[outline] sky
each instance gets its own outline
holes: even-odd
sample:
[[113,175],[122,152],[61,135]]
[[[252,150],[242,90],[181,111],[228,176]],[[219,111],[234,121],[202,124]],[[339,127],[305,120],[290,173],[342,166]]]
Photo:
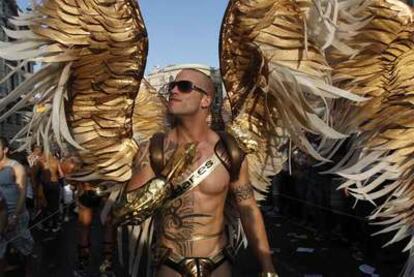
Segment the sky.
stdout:
[[[218,67],[219,62],[218,53],[218,42],[221,23],[228,1],[226,0],[138,0],[147,30],[149,39],[149,53],[147,61],[146,72],[150,73],[154,66],[158,66],[162,67],[173,64],[190,63],[198,63]],[[24,9],[30,1],[28,0],[17,0],[20,7]]]

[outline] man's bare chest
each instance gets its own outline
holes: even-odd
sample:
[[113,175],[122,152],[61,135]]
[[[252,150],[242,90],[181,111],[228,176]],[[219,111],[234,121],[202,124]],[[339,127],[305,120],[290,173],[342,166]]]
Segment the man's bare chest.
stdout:
[[215,168],[196,188],[195,186],[194,192],[199,193],[206,196],[211,196],[220,195],[226,192],[228,188],[229,184],[229,175],[227,171],[224,167],[224,166],[220,164],[217,168]]
[[[227,170],[215,154],[214,147],[209,145],[201,145],[197,147],[197,152],[194,161],[188,167],[182,175],[175,179],[174,186],[181,187],[184,191],[193,186],[191,191],[205,195],[209,195],[213,196],[225,192],[228,187],[230,178]],[[203,175],[203,180],[199,183],[194,180],[196,175]],[[193,183],[197,183],[196,187]],[[214,162],[217,164],[213,166]]]

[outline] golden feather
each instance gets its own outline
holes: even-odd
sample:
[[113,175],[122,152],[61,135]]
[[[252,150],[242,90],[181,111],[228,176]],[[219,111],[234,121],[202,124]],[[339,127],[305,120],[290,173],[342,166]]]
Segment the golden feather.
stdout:
[[[313,9],[312,1],[268,0],[234,0],[229,3],[222,25],[220,48],[220,58],[222,74],[231,105],[233,121],[227,128],[238,140],[244,150],[260,162],[250,162],[263,167],[255,166],[254,171],[262,174],[264,168],[270,169],[260,181],[252,176],[256,182],[252,184],[260,191],[266,191],[269,184],[269,177],[278,173],[286,158],[281,149],[290,138],[297,146],[317,159],[325,160],[314,148],[307,138],[307,134],[312,133],[336,139],[346,137],[331,127],[328,108],[330,99],[343,98],[354,101],[360,101],[364,99],[330,85],[331,70],[321,46],[330,42],[330,38],[321,32],[313,29],[318,25],[310,22],[311,28],[306,27],[310,19],[306,12]],[[324,38],[316,41],[317,34]]]
[[[18,26],[27,26],[29,30],[21,31],[6,30],[6,33],[17,41],[0,45],[0,56],[9,59],[22,59],[48,63],[49,65],[35,74],[7,97],[0,100],[0,109],[25,94],[41,107],[46,103],[51,103],[46,111],[35,109],[29,132],[31,137],[23,147],[28,147],[36,138],[40,128],[45,146],[50,140],[54,141],[64,148],[65,141],[76,147],[84,164],[81,171],[75,175],[78,180],[92,181],[105,180],[120,182],[127,181],[131,175],[131,163],[137,149],[136,143],[132,140],[133,132],[132,118],[135,100],[144,71],[147,53],[147,36],[141,15],[136,2],[131,0],[95,0],[91,1],[57,0],[46,0],[27,14],[15,18],[10,22]],[[45,85],[40,87],[36,82],[41,80]],[[53,138],[49,133],[53,129]]]
[[[343,55],[332,49],[328,50],[328,59],[333,69],[333,84],[361,96],[371,97],[365,103],[347,103],[335,100],[332,111],[335,127],[343,133],[354,134],[350,142],[348,153],[330,172],[338,173],[346,179],[340,188],[347,188],[356,199],[367,200],[377,206],[370,218],[385,226],[381,233],[397,231],[389,244],[411,237],[410,241],[404,250],[411,250],[411,258],[414,251],[414,216],[412,212],[414,207],[414,138],[414,105],[413,101],[414,81],[413,67],[414,61],[414,28],[412,8],[400,1],[392,0],[371,0],[366,2],[363,8],[354,7],[356,17],[370,19],[348,43],[358,52],[354,55]],[[405,274],[410,277],[414,269],[414,261],[412,257],[407,265]],[[331,152],[335,147],[335,142],[325,144],[325,152]]]

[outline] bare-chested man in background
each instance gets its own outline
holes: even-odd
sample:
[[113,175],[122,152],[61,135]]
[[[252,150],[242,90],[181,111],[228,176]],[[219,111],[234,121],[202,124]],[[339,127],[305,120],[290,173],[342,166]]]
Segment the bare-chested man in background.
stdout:
[[44,217],[49,217],[45,225],[46,231],[58,232],[59,228],[59,208],[61,188],[60,178],[61,176],[60,163],[57,157],[51,153],[45,153],[41,147],[35,146],[33,149],[31,154],[28,159],[31,166],[32,183],[35,191],[36,191],[36,205],[38,209],[44,209]]
[[153,137],[150,143],[140,147],[140,152],[136,161],[136,170],[126,190],[131,191],[145,185],[153,178],[159,174],[159,168],[154,168],[155,153],[160,150],[153,150],[161,145],[164,162],[168,161],[178,147],[188,143],[197,143],[195,162],[191,165],[190,172],[194,171],[212,156],[217,155],[221,162],[197,187],[171,202],[157,217],[158,230],[156,264],[156,276],[166,277],[177,276],[231,276],[231,260],[228,249],[229,239],[224,231],[225,223],[225,204],[230,196],[234,199],[241,217],[242,224],[247,237],[265,276],[276,276],[270,253],[269,245],[261,213],[256,203],[248,176],[248,165],[243,153],[238,147],[233,137],[227,134],[217,133],[210,128],[207,121],[215,91],[213,83],[209,76],[197,70],[191,69],[184,69],[177,76],[174,82],[169,83],[169,95],[168,110],[176,120],[174,128],[166,134]]

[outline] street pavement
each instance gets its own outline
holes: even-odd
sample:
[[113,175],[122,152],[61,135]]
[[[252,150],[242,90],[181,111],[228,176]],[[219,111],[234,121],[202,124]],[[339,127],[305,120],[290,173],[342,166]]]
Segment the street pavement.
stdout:
[[[287,217],[275,217],[267,216],[265,218],[270,242],[273,253],[274,263],[280,276],[324,277],[327,276],[343,277],[358,276],[385,276],[394,277],[399,275],[408,256],[400,253],[403,248],[403,244],[397,245],[387,249],[381,249],[381,244],[379,244],[377,238],[369,238],[361,243],[348,241],[342,234],[336,234],[329,232],[322,234],[318,229],[304,225],[294,220]],[[257,276],[258,269],[257,265],[252,262],[252,253],[249,251],[245,251],[240,254],[239,265],[236,266],[235,276]],[[372,273],[370,274],[363,273],[363,271]]]
[[[281,216],[276,213],[270,212],[264,216],[275,263],[280,277],[288,276],[317,277],[333,276],[337,277],[368,276],[398,276],[402,269],[407,256],[399,252],[403,244],[396,245],[390,248],[383,249],[375,237],[358,243],[348,241],[343,235],[330,232],[323,233],[315,228],[296,221],[286,216]],[[36,240],[34,276],[43,277],[72,277],[76,259],[76,218],[74,214],[70,221],[63,224],[62,230],[53,237],[36,228],[32,232]],[[234,267],[233,276],[257,276],[259,266],[249,248],[240,252]],[[98,267],[102,259],[102,228],[96,216],[92,229],[92,248],[93,253],[90,266],[91,276],[97,276]],[[123,269],[116,265],[116,276],[121,277],[128,276]],[[22,271],[18,269],[5,274],[7,276],[24,276]]]

